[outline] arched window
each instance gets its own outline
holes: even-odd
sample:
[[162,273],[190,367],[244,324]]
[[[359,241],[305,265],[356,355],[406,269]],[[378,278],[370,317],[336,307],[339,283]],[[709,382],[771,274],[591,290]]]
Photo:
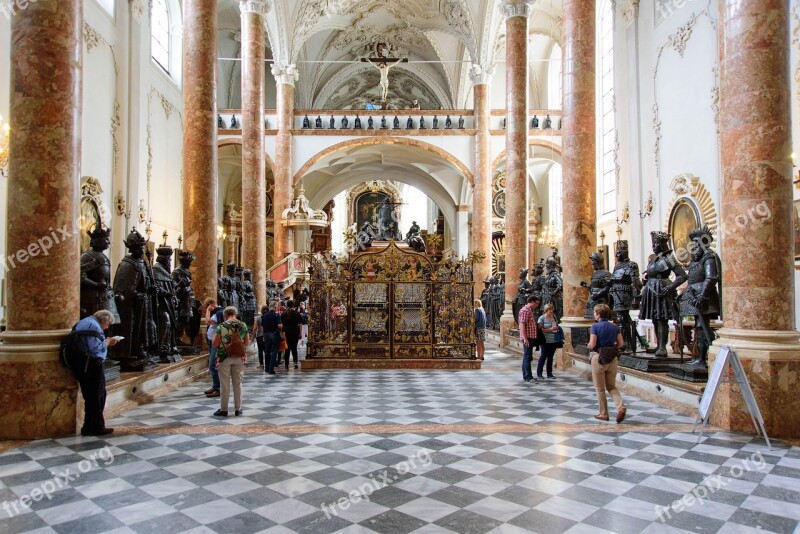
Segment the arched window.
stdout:
[[552,48],[548,65],[548,109],[562,109],[562,50],[559,44],[555,43]]
[[615,156],[617,143],[617,134],[615,118],[614,57],[614,20],[613,1],[605,0],[600,16],[599,32],[600,78],[599,86],[600,94],[600,135],[601,147],[600,186],[601,196],[600,203],[601,215],[605,215],[616,211],[617,164]]
[[171,53],[170,30],[171,21],[170,12],[167,0],[152,0],[151,5],[151,54],[153,58],[166,72],[170,73],[170,57]]

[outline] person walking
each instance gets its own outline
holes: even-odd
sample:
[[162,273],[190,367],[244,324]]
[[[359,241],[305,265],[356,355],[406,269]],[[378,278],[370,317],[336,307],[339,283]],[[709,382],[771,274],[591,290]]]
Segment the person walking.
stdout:
[[555,306],[551,303],[544,305],[544,314],[538,320],[538,324],[541,326],[544,337],[543,343],[540,343],[540,356],[537,363],[537,379],[544,379],[543,371],[546,366],[547,379],[555,379],[553,372],[553,359],[557,348],[556,335],[559,325],[555,316]]
[[615,383],[618,366],[619,349],[624,346],[623,337],[617,326],[609,321],[612,312],[607,304],[598,304],[593,309],[595,324],[591,326],[589,342],[587,346],[590,352],[592,376],[599,404],[599,412],[594,418],[603,421],[609,421],[608,407],[606,389],[610,395],[617,409],[616,422],[620,423],[625,419],[626,409],[621,395],[616,387]]
[[261,314],[256,317],[253,326],[252,331],[257,343],[259,363],[258,369],[263,371],[265,362],[265,348],[263,335],[262,316],[270,309],[265,305],[261,307]]
[[220,408],[212,415],[216,416],[227,417],[229,400],[232,380],[233,385],[235,416],[242,416],[242,384],[246,359],[246,348],[250,341],[247,325],[237,318],[237,308],[230,306],[224,309],[224,321],[216,327],[216,332],[212,344],[217,350],[216,361],[221,387]]
[[217,302],[212,298],[208,298],[204,300],[205,316],[207,327],[206,337],[208,342],[209,350],[209,369],[212,380],[212,387],[204,392],[207,397],[212,398],[220,396],[220,381],[217,369],[216,362],[217,349],[213,345],[217,325],[222,323],[224,319],[223,314],[223,308],[217,305]]
[[538,346],[539,342],[537,331],[537,324],[534,315],[534,309],[538,307],[540,300],[537,296],[530,296],[527,300],[527,304],[519,311],[519,332],[521,341],[523,342],[524,350],[522,365],[523,380],[527,383],[538,382],[533,376],[531,368],[533,351],[535,346]]
[[72,329],[74,335],[67,350],[70,366],[76,379],[79,383],[84,402],[84,421],[81,431],[81,436],[105,436],[113,433],[113,428],[106,427],[103,413],[106,400],[106,385],[104,371],[104,365],[107,355],[107,348],[116,344],[120,338],[106,338],[104,333],[114,322],[114,315],[111,311],[103,309],[96,312],[92,315],[78,321]]
[[474,303],[475,308],[474,311],[475,334],[477,355],[477,360],[484,360],[486,332],[487,317],[480,300],[475,298]]
[[277,348],[279,339],[279,335],[283,328],[281,317],[276,311],[277,303],[274,301],[270,302],[268,311],[262,315],[262,323],[265,351],[265,358],[266,374],[274,375],[277,361]]
[[298,350],[297,348],[301,332],[301,317],[299,313],[295,308],[295,304],[293,300],[287,300],[287,310],[281,315],[281,319],[283,326],[283,331],[286,337],[286,341],[288,348],[284,352],[284,357],[285,369],[288,370],[289,366],[289,361],[290,351],[293,358],[294,365],[294,369],[298,369]]

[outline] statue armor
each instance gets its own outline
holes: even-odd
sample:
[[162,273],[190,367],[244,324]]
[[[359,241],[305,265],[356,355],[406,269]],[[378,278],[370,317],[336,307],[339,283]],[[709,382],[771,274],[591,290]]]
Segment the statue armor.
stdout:
[[639,268],[637,263],[629,260],[628,255],[628,241],[617,241],[616,262],[610,280],[609,296],[611,308],[616,314],[617,322],[621,329],[625,345],[622,351],[636,353],[636,327],[629,315],[630,310],[638,308],[638,296],[641,290],[641,284]]
[[180,266],[173,270],[172,276],[178,301],[177,314],[176,337],[178,345],[183,345],[182,340],[185,335],[189,340],[191,346],[199,331],[200,325],[200,314],[199,305],[192,287],[192,275],[190,271],[191,265],[195,258],[194,254],[189,251],[182,251],[179,256]]
[[109,230],[98,226],[95,230],[88,232],[90,237],[92,249],[82,254],[81,259],[80,305],[82,318],[104,309],[109,310],[114,315],[115,323],[119,323],[120,319],[111,282],[111,266],[110,261],[103,251],[109,247]]
[[515,322],[518,322],[518,316],[519,312],[527,303],[527,299],[532,293],[532,284],[527,280],[528,269],[523,268],[519,270],[519,276],[518,293],[512,306],[512,310]]
[[243,297],[241,304],[240,317],[250,329],[254,322],[256,310],[256,297],[252,280],[252,272],[249,270],[244,270],[243,273],[244,280],[242,281]]
[[553,304],[555,308],[555,314],[559,321],[563,314],[563,283],[559,268],[552,257],[546,261],[547,272],[542,285],[542,295],[541,302],[543,306],[549,303]]
[[608,304],[609,298],[609,287],[611,279],[611,273],[604,268],[604,259],[602,253],[596,252],[590,255],[594,270],[591,279],[589,283],[582,282],[581,285],[589,289],[589,297],[587,301],[584,318],[589,319],[593,319],[594,315],[594,307],[599,304]]
[[238,310],[240,305],[239,296],[239,281],[235,276],[236,265],[230,262],[227,266],[227,275],[222,278],[222,285],[226,300],[225,306],[234,306]]
[[157,248],[157,260],[153,268],[153,274],[156,291],[156,313],[158,332],[158,353],[162,363],[173,363],[182,360],[177,349],[176,336],[178,299],[176,295],[174,282],[170,271],[173,249],[165,244]]

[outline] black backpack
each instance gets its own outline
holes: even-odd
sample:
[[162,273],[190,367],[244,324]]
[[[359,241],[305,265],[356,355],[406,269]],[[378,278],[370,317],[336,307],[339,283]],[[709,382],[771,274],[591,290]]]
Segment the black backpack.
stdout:
[[77,346],[76,342],[80,336],[91,336],[102,340],[105,336],[101,333],[90,330],[76,330],[74,326],[70,333],[61,341],[59,358],[62,366],[73,372],[85,371],[85,365],[88,361],[87,357],[91,357],[80,350]]

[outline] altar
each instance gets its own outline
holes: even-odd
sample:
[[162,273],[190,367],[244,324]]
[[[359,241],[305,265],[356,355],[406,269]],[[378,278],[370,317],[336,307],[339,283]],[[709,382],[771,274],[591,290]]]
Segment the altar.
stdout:
[[480,361],[476,359],[473,306],[473,270],[470,262],[449,260],[437,263],[425,254],[401,248],[393,240],[381,250],[362,253],[342,260],[317,255],[311,260],[310,276],[309,339],[306,359],[301,366],[303,370],[325,368],[413,368],[480,369]]

